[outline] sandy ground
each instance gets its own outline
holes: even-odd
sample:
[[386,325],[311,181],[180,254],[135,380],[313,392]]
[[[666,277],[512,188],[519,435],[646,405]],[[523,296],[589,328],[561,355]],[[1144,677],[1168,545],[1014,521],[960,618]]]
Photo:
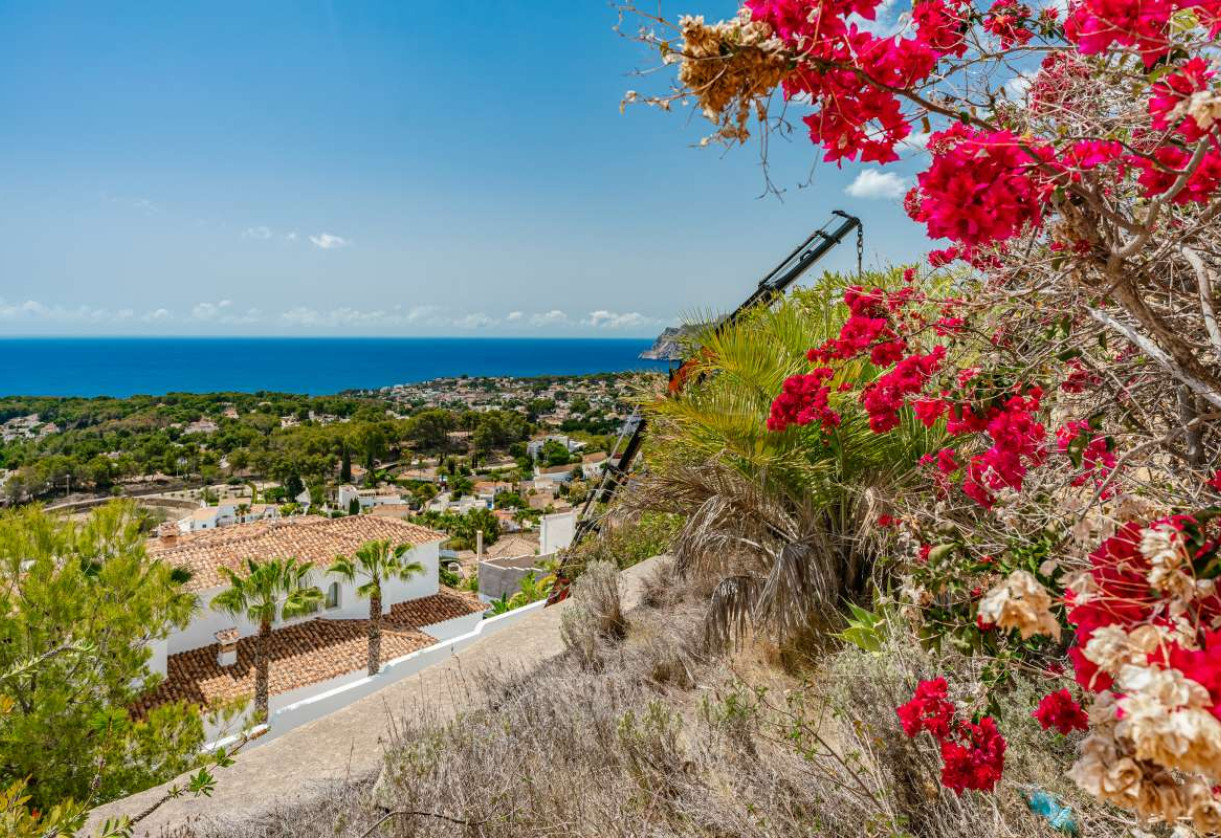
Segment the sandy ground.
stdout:
[[[429,707],[430,715],[455,714],[474,701],[477,680],[469,676],[488,669],[532,669],[563,652],[559,631],[560,618],[566,602],[543,610],[463,650],[450,659],[355,702],[323,718],[297,728],[264,745],[238,756],[233,766],[217,771],[217,787],[211,798],[184,797],[168,801],[137,826],[134,836],[159,836],[169,829],[193,822],[222,822],[255,818],[271,809],[328,793],[334,782],[371,773],[380,767],[384,744],[389,740],[396,720],[416,708]],[[96,828],[105,818],[138,813],[163,796],[170,783],[100,807],[91,814],[90,828]],[[623,572],[624,608],[631,609],[639,603],[643,581],[658,560],[654,558]]]

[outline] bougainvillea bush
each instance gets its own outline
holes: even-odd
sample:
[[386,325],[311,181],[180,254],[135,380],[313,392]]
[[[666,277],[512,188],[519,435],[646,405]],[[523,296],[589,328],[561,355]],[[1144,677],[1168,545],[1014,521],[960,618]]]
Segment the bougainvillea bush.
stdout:
[[[928,232],[930,254],[897,288],[850,287],[841,298],[847,314],[838,334],[808,350],[809,368],[782,383],[765,421],[771,434],[817,427],[816,444],[834,445],[845,414],[863,412],[873,433],[885,435],[912,418],[945,435],[948,444],[921,457],[922,484],[891,493],[876,524],[888,533],[888,571],[906,615],[927,644],[979,657],[983,691],[1003,691],[1015,669],[1042,673],[1048,693],[1029,711],[1050,736],[1079,736],[1078,758],[1064,768],[1080,788],[1141,820],[1221,832],[1221,531],[1217,523],[1221,350],[1214,286],[1221,260],[1221,4],[1214,0],[1069,0],[1066,6],[1029,6],[1016,1],[917,0],[890,26],[879,22],[880,0],[747,0],[735,19],[719,23],[684,16],[670,33],[664,20],[647,16],[641,32],[677,70],[675,90],[663,95],[628,94],[628,101],[695,103],[716,127],[712,139],[734,144],[800,120],[823,162],[887,166],[907,155],[922,166],[904,203],[908,216]],[[1002,781],[1006,747],[985,699],[970,706],[950,700],[955,686],[932,678],[913,686],[912,700],[897,710],[909,735],[934,737],[942,751],[945,785],[960,793],[986,793]]]

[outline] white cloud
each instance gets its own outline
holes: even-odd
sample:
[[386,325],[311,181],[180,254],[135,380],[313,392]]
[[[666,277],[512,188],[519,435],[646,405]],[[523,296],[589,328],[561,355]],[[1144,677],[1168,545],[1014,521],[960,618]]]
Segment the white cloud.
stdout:
[[193,307],[191,315],[193,319],[201,321],[210,321],[218,319],[232,304],[230,300],[223,300],[218,303],[202,302]]
[[347,307],[341,307],[328,311],[321,311],[307,307],[297,307],[280,313],[280,320],[291,327],[312,326],[353,328],[373,326],[382,326],[402,324],[408,319],[399,314],[382,310],[364,311]]
[[866,199],[891,199],[900,198],[909,190],[908,180],[893,172],[882,172],[875,169],[865,169],[860,171],[854,181],[845,188],[845,193],[852,197]]
[[113,309],[83,305],[73,308],[31,300],[9,302],[0,297],[0,323],[30,330],[47,329],[50,325],[81,326],[82,333],[93,333],[119,323],[138,331],[141,325],[151,334],[165,333],[171,329],[189,331],[220,331],[224,327],[278,327],[290,333],[294,330],[359,334],[430,333],[485,331],[501,328],[506,334],[526,328],[566,330],[579,326],[597,331],[640,330],[660,325],[662,321],[637,312],[621,313],[600,309],[578,319],[559,309],[533,313],[516,310],[500,315],[433,305],[407,306],[400,304],[382,309],[362,309],[350,307],[317,308],[304,305],[267,311],[227,299],[197,302],[177,315],[167,307],[140,309],[128,307]]
[[327,250],[345,247],[349,245],[350,241],[342,237],[323,232],[318,235],[309,237],[311,242],[316,246],[321,249]]
[[298,237],[298,233],[295,231],[291,231],[284,237],[289,241],[296,241]]
[[652,325],[657,321],[638,312],[617,313],[604,310],[598,310],[590,313],[583,323],[595,328],[616,330],[620,329],[641,328]]
[[897,0],[882,0],[875,9],[875,15],[873,21],[854,13],[848,16],[848,22],[856,25],[858,29],[879,36],[890,36],[896,34],[904,22],[905,15],[895,15]]
[[9,321],[13,322],[28,321],[63,323],[111,323],[117,320],[129,319],[135,314],[129,309],[114,311],[105,308],[82,305],[75,308],[67,308],[57,305],[47,305],[35,300],[9,303],[0,297],[0,321]]
[[1004,87],[1006,94],[1011,101],[1018,102],[1024,102],[1028,92],[1033,83],[1033,77],[1022,73],[1018,73],[1012,78],[1005,82]]
[[898,144],[901,150],[912,151],[923,151],[927,148],[931,133],[921,132],[916,132],[911,134]]
[[496,325],[498,321],[481,312],[468,314],[454,321],[454,325],[460,328],[467,329],[477,329],[486,328],[490,326]]
[[413,306],[404,317],[406,323],[417,323],[423,321],[433,322],[441,318],[441,308],[431,305]]
[[[217,303],[203,302],[193,306],[191,313],[191,319],[198,322],[222,324],[227,325],[245,325],[260,322],[262,318],[262,312],[256,308],[251,308],[242,313],[236,311],[231,301],[226,299]],[[168,312],[164,317],[158,317],[154,319],[163,319],[168,316]],[[165,310],[159,308],[158,313]]]
[[318,325],[321,320],[321,316],[318,311],[310,308],[302,307],[298,307],[285,311],[280,315],[280,319],[289,325],[298,326],[309,326]]
[[531,325],[536,327],[558,325],[562,325],[569,322],[568,316],[564,311],[556,309],[543,313],[538,313],[531,315],[529,321]]
[[272,233],[271,229],[265,226],[248,227],[242,234],[244,238],[259,240],[267,240],[272,237]]

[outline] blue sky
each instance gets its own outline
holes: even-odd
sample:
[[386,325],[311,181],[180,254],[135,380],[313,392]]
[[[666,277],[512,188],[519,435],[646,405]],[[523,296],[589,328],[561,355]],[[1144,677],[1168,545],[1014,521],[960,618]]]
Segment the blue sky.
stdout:
[[[894,181],[911,173],[911,163],[899,163],[888,181],[854,167],[821,166],[805,136],[771,143],[772,178],[786,190],[782,199],[765,195],[757,145],[729,150],[694,147],[708,128],[697,115],[618,106],[624,91],[658,84],[630,74],[656,63],[640,46],[613,33],[617,13],[599,0],[536,0],[532,2],[241,2],[0,3],[0,335],[648,335],[692,312],[730,309],[768,268],[837,207],[863,216],[868,260],[874,263],[915,259],[925,246],[919,229],[904,217]],[[714,0],[664,0],[665,13],[729,17],[735,4]],[[825,264],[842,269],[855,263],[847,246]]]

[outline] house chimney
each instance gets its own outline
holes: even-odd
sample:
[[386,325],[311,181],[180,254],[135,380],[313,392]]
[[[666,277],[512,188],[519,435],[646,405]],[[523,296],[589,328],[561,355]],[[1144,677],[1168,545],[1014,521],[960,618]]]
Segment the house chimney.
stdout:
[[178,539],[179,531],[177,524],[172,522],[166,522],[159,525],[157,531],[160,544],[164,546],[172,546],[176,544]]
[[476,557],[481,559],[484,551],[483,546],[484,542],[484,538],[482,529],[476,529]]
[[217,632],[214,636],[218,644],[217,664],[221,667],[231,667],[237,662],[237,647],[240,634],[237,628],[233,627]]

